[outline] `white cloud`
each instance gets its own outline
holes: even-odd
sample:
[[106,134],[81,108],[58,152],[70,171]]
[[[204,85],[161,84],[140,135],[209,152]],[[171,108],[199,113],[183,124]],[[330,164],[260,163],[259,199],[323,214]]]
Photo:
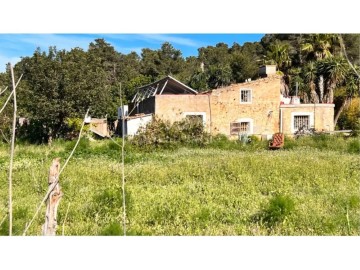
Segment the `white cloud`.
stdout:
[[144,39],[150,42],[153,41],[169,42],[175,44],[187,46],[192,47],[201,47],[202,45],[200,42],[187,38],[180,37],[168,35],[160,34],[145,34],[141,35]]
[[67,50],[71,50],[72,48],[79,47],[87,50],[89,43],[93,41],[99,36],[97,35],[79,35],[71,34],[73,35],[50,34],[0,34],[0,72],[5,72],[6,63],[10,62],[14,64],[19,61],[21,57],[31,56],[34,52],[37,47],[40,47],[42,51],[47,51],[50,46],[56,46],[56,48],[60,50],[64,49]]
[[59,49],[66,49],[68,50],[73,48],[78,47],[86,49],[91,41],[93,41],[92,37],[85,35],[70,35],[64,36],[66,35],[50,34],[33,34],[29,35],[21,35],[18,39],[20,43],[25,43],[34,47],[39,47],[46,50],[50,46],[55,46]]

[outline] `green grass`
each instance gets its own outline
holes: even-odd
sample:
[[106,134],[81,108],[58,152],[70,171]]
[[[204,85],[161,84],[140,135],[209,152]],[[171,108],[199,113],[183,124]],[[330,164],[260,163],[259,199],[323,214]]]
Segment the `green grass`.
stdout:
[[[286,139],[284,150],[270,151],[266,149],[266,142],[256,141],[246,145],[217,138],[204,147],[191,148],[178,146],[172,149],[158,149],[143,151],[127,143],[125,161],[127,216],[127,235],[360,235],[360,181],[359,142],[357,138],[327,137],[308,137],[295,140]],[[69,211],[64,225],[65,235],[122,235],[122,199],[119,146],[110,141],[83,141],[61,176],[60,182],[64,195],[58,208],[58,235],[62,232],[65,213],[70,203]],[[63,164],[75,142],[57,141],[52,146],[17,144],[14,163],[13,196],[13,234],[21,235],[47,190],[47,174],[52,159],[60,156]],[[0,145],[0,222],[7,212],[9,151],[8,145]],[[28,231],[28,235],[40,235],[45,213],[45,206]],[[8,219],[0,227],[0,235],[8,235]]]

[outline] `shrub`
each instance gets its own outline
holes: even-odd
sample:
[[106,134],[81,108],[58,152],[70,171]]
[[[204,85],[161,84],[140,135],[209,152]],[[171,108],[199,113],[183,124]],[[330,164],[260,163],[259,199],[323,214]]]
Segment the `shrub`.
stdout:
[[[73,139],[77,137],[78,137],[82,125],[84,120],[81,118],[66,118],[65,122],[66,126],[65,130],[65,137],[69,139]],[[83,134],[85,134],[89,132],[90,125],[85,125],[83,129]]]
[[288,150],[293,149],[297,146],[297,142],[295,141],[296,140],[287,136],[285,136],[284,140],[284,144],[283,149],[287,149]]
[[202,122],[191,119],[185,119],[181,121],[177,121],[171,124],[169,121],[165,121],[158,118],[154,118],[149,124],[144,127],[140,129],[139,133],[132,138],[131,142],[135,145],[144,148],[149,148],[153,147],[160,148],[175,148],[180,145],[192,145],[201,146],[207,143],[209,139],[209,135],[205,131]]
[[360,105],[360,98],[355,98],[343,112],[340,116],[337,125],[339,129],[350,129],[357,132],[358,133],[360,129],[360,109],[359,111]]
[[220,149],[227,149],[225,150],[233,149],[237,147],[238,147],[238,141],[233,141],[229,139],[226,135],[221,134],[217,134],[217,135],[213,137],[210,144],[209,143],[209,147]]
[[107,226],[100,234],[100,235],[105,236],[119,236],[123,234],[123,230],[119,223],[115,223],[115,222]]
[[277,195],[269,201],[268,205],[263,211],[262,216],[262,220],[267,226],[271,227],[276,224],[284,221],[286,217],[287,217],[293,212],[294,208],[294,202],[289,196]]

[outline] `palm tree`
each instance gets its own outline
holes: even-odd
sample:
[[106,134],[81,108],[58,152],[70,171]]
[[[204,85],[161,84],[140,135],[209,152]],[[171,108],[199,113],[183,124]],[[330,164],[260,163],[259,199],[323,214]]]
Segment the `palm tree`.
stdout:
[[290,48],[288,43],[283,43],[277,40],[269,46],[269,50],[267,53],[267,59],[276,64],[276,68],[281,75],[284,75],[281,80],[281,92],[283,95],[288,96],[289,94],[289,82],[288,69],[291,65],[291,60],[289,54],[289,48]]
[[327,58],[332,56],[332,51],[334,51],[334,44],[336,44],[337,39],[337,35],[331,34],[310,34],[305,40],[301,47],[301,50],[306,53],[307,59],[310,60],[319,60]]
[[216,88],[223,87],[229,85],[230,85],[232,77],[232,72],[231,68],[228,64],[226,65],[218,65],[210,66],[207,73],[208,79],[208,86],[211,88]]
[[337,85],[338,85],[344,81],[349,70],[349,66],[346,60],[342,57],[330,57],[318,62],[318,69],[319,73],[323,75],[326,79],[326,92],[322,100],[321,99],[322,103],[333,103],[334,97],[334,91]]
[[308,84],[310,89],[310,102],[313,103],[319,103],[319,99],[315,89],[316,89],[315,81],[317,76],[317,67],[315,62],[311,61],[304,67],[303,71],[303,75],[305,79],[305,80]]
[[277,70],[281,71],[286,73],[287,69],[291,64],[291,60],[289,54],[289,44],[276,41],[269,46],[269,50],[267,54],[267,58],[275,63],[277,67]]
[[[336,43],[338,36],[334,34],[311,34],[307,36],[307,37],[301,47],[301,51],[306,52],[306,58],[309,60],[317,61],[331,57],[332,57],[332,51],[334,51],[333,45]],[[324,98],[324,80],[323,73],[319,75],[318,83],[320,98],[321,103]]]

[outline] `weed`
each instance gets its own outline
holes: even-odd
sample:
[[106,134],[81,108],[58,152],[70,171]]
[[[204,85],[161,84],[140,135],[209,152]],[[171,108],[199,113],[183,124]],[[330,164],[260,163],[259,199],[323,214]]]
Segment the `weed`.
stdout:
[[348,152],[351,153],[356,154],[360,154],[360,141],[357,137],[356,139],[353,139],[348,145]]
[[123,235],[123,230],[119,223],[111,223],[111,224],[104,228],[104,229],[100,234],[100,235],[105,236],[118,236]]
[[277,195],[271,199],[268,204],[266,208],[263,210],[262,215],[262,220],[268,227],[272,227],[276,224],[284,221],[289,215],[293,213],[294,209],[294,202],[289,196]]

